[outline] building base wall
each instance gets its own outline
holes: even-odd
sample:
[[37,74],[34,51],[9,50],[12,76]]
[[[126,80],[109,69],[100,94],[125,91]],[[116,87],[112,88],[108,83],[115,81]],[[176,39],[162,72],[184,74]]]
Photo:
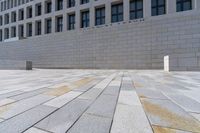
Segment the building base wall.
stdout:
[[163,69],[164,64],[163,59],[165,55],[173,55],[177,57],[187,59],[186,63],[191,64],[187,70],[198,70],[200,66],[200,19],[199,12],[195,11],[185,11],[187,12],[152,17],[135,21],[116,23],[99,27],[95,27],[84,29],[59,33],[55,33],[47,35],[43,35],[13,42],[0,43],[0,59],[19,60],[29,60],[33,62],[33,67],[46,68],[84,68],[107,69]]

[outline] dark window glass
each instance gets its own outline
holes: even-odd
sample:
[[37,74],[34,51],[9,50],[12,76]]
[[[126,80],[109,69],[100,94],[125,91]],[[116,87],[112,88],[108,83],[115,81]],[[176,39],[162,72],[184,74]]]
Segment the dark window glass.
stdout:
[[130,17],[131,21],[133,19],[143,18],[143,0],[131,0],[130,3]]
[[11,37],[16,37],[16,27],[12,27],[11,30]]
[[57,0],[57,10],[62,10],[63,8],[63,0]]
[[75,5],[75,0],[68,0],[68,8],[76,6]]
[[25,10],[21,9],[19,11],[19,20],[24,20],[24,11]]
[[105,24],[105,7],[101,7],[103,8],[97,8],[95,14],[95,25],[100,25]]
[[192,10],[192,0],[177,0],[176,2],[177,8],[177,12],[185,11],[190,10]]
[[24,26],[22,25],[19,26],[19,32],[18,30],[19,34],[19,37],[23,37],[24,35]]
[[62,32],[63,28],[63,17],[57,17],[57,32]]
[[89,27],[89,22],[90,24],[89,20],[90,22],[89,17],[89,11],[85,11],[81,13],[81,28]]
[[3,39],[2,34],[3,36],[2,31],[3,30],[0,30],[0,41],[4,40]]
[[112,13],[111,11],[112,17],[112,22],[118,22],[123,21],[123,3],[118,4],[112,5]]
[[75,14],[72,14],[68,15],[68,30],[72,30],[75,29]]
[[27,16],[27,18],[32,18],[32,7],[28,7]]
[[81,0],[81,2],[79,3],[84,4],[89,3],[89,0]]
[[9,29],[7,28],[5,28],[5,33],[4,38],[7,39],[9,38]]
[[47,19],[49,20],[46,20],[46,31],[47,35],[49,33],[51,33],[51,27],[52,23],[51,19]]
[[52,9],[52,3],[51,2],[47,2],[46,5],[46,13],[50,13]]
[[27,34],[28,37],[32,36],[32,24],[28,24],[28,36]]
[[40,16],[42,13],[42,8],[41,4],[37,4],[36,7],[36,16]]
[[151,11],[152,16],[155,16],[165,14],[166,10],[166,4],[165,0],[151,0],[152,11],[151,9],[152,13]]
[[41,21],[37,21],[39,22],[36,22],[36,35],[41,35]]

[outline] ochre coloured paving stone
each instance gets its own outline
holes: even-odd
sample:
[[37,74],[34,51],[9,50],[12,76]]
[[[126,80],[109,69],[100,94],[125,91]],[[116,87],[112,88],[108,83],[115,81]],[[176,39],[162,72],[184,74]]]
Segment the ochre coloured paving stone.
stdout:
[[[142,102],[143,105],[146,113],[151,117],[150,120],[152,122],[151,119],[154,119],[153,121],[155,122],[155,119],[159,120],[158,119],[158,118],[160,119],[160,123],[165,123],[170,127],[176,129],[178,129],[200,133],[200,122],[195,119],[191,118],[193,117],[184,116],[183,114],[181,115],[176,112],[172,112],[169,108],[165,107],[167,108],[163,107],[168,103],[162,103],[164,104],[163,106],[159,104],[155,103],[151,102],[153,101],[143,99]],[[155,124],[154,123],[150,123],[153,124]],[[187,113],[186,114],[187,116]]]
[[83,78],[83,79],[76,81],[72,83],[68,86],[64,85],[66,86],[62,86],[46,92],[43,94],[54,96],[60,96],[64,94],[69,92],[70,91],[74,89],[82,86],[92,81],[93,80],[95,79],[92,78]]
[[86,78],[84,78],[80,80],[73,82],[72,84],[76,85],[76,87],[80,87],[92,81],[93,79],[94,81],[94,78],[88,77]]
[[60,96],[70,91],[72,91],[70,90],[72,89],[67,86],[61,86],[63,87],[56,88],[52,90],[45,92],[44,94],[52,96]]
[[12,104],[7,104],[9,105],[5,105],[1,107],[0,108],[0,115],[6,112],[11,108]]
[[134,87],[139,88],[143,87],[143,85],[137,82],[133,82]]
[[158,126],[152,126],[154,133],[192,133],[190,132],[182,131],[168,128],[166,128]]

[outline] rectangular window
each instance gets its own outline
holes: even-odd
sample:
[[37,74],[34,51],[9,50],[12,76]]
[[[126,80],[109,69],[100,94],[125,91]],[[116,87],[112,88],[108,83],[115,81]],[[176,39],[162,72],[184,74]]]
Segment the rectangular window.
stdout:
[[3,35],[2,37],[3,33],[2,35],[2,30],[0,30],[0,41],[4,40],[3,39]]
[[36,21],[36,25],[35,29],[36,27],[35,31],[35,35],[41,35],[41,21]]
[[16,12],[11,12],[11,22],[16,22],[16,16],[17,18],[16,13]]
[[75,0],[68,0],[68,6],[66,7],[70,8],[75,6]]
[[4,22],[5,24],[9,24],[9,14],[5,14],[4,18]]
[[63,17],[61,16],[62,17],[57,17],[57,21],[56,32],[62,32],[63,30]]
[[51,1],[47,1],[46,4],[46,13],[51,13],[52,8],[52,4]]
[[27,24],[27,37],[31,37],[32,35],[32,23],[28,23],[30,24]]
[[27,18],[32,18],[32,6],[28,7],[27,8]]
[[84,28],[89,27],[90,20],[89,17],[89,11],[85,11],[81,12],[81,28]]
[[40,16],[42,13],[42,7],[41,3],[37,4],[36,3],[35,10],[36,10],[35,13],[36,16]]
[[96,8],[95,13],[95,25],[101,25],[105,24],[105,7],[100,7],[102,8]]
[[165,0],[151,0],[152,11],[151,12],[152,16],[156,16],[165,14],[166,12],[166,4]]
[[21,9],[19,11],[19,20],[24,20],[24,11],[25,10]]
[[8,39],[9,37],[9,28],[5,28],[4,33],[4,39]]
[[69,14],[68,17],[68,30],[72,30],[75,29],[75,14]]
[[51,33],[52,21],[51,19],[46,19],[46,34],[47,34]]
[[143,18],[143,0],[131,0],[130,3],[130,20],[136,19]]
[[190,10],[192,10],[192,0],[176,0],[176,4],[177,8],[176,6],[177,13],[178,12]]
[[111,11],[112,17],[112,23],[117,22],[123,21],[123,3],[118,3],[120,4],[116,4],[112,5],[112,13]]
[[18,29],[19,28],[18,30],[20,31],[18,31],[19,37],[24,37],[24,26],[23,25],[19,25]]
[[0,17],[0,26],[4,25],[3,24],[3,19],[1,15]]
[[80,0],[80,4],[84,4],[89,3],[89,0]]
[[16,37],[16,27],[11,27],[11,37]]
[[55,9],[59,10],[62,10],[63,8],[63,0],[57,0],[57,8]]

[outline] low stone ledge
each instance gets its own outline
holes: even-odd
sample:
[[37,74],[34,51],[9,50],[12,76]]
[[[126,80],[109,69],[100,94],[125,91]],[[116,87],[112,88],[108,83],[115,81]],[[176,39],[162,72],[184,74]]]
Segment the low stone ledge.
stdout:
[[0,60],[0,70],[32,70],[32,62],[30,61],[14,60]]

